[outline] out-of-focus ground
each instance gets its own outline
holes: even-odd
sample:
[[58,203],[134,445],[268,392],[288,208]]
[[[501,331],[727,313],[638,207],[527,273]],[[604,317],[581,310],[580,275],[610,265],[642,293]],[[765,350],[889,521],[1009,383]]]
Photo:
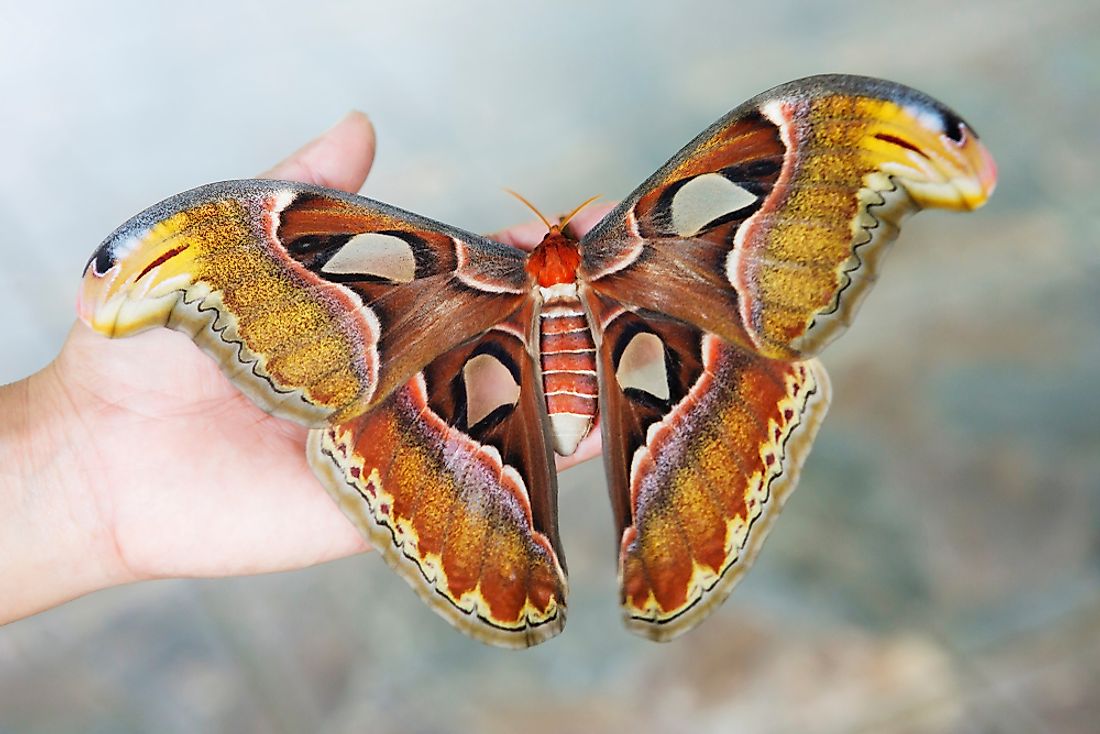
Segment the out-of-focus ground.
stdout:
[[909,224],[853,330],[823,355],[834,382],[834,403],[800,484],[752,573],[711,621],[671,645],[633,639],[618,623],[610,517],[598,462],[563,475],[561,527],[571,570],[570,622],[564,635],[530,652],[504,652],[470,642],[435,617],[377,557],[363,556],[294,573],[226,580],[157,582],[102,592],[0,629],[0,732],[445,732],[449,731],[944,732],[1094,732],[1100,720],[1100,145],[1100,6],[1094,0],[781,3],[564,3],[540,11],[502,3],[347,3],[28,4],[0,2],[0,303],[0,382],[15,380],[47,364],[67,333],[80,269],[99,240],[130,214],[180,189],[258,172],[354,106],[372,113],[381,143],[366,194],[469,229],[491,231],[528,216],[499,189],[510,185],[549,211],[566,210],[593,193],[622,196],[698,131],[746,97],[787,79],[830,70],[885,76],[920,87],[954,106],[979,131],[1000,162],[1001,184],[990,206],[975,215],[922,214]]

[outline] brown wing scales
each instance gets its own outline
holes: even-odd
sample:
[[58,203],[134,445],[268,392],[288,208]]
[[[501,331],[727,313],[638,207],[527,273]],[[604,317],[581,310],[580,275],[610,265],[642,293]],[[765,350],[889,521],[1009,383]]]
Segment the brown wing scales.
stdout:
[[970,210],[984,203],[996,183],[994,162],[971,128],[941,103],[901,85],[859,77],[823,76],[783,85],[745,103],[695,139],[629,197],[582,241],[582,275],[601,293],[633,307],[663,312],[772,358],[799,359],[816,354],[846,328],[877,275],[883,251],[896,236],[901,218],[923,206]]
[[[308,456],[320,481],[392,567],[445,619],[469,634],[491,644],[518,648],[536,644],[560,632],[565,620],[565,574],[556,525],[556,482],[543,428],[545,416],[541,393],[518,325],[532,314],[528,312],[470,343],[441,356],[377,408],[351,422],[311,432]],[[516,392],[485,383],[475,373],[495,369],[494,364],[515,377]],[[470,421],[471,405],[486,400],[497,406],[477,413],[477,420]],[[495,388],[496,394],[485,397],[474,393]]]
[[191,334],[222,366],[239,387],[269,412],[311,425],[322,425],[331,418],[343,422],[375,405],[442,352],[484,332],[517,310],[526,294],[523,255],[510,248],[366,199],[296,183],[269,181],[238,181],[213,184],[170,198],[125,223],[101,245],[86,267],[80,307],[81,318],[101,332],[120,337],[156,326],[168,326]]
[[[617,314],[605,322],[600,353],[605,459],[621,544],[619,561],[622,598],[627,625],[634,631],[656,640],[668,640],[693,627],[724,599],[754,559],[774,519],[797,482],[797,476],[828,405],[828,381],[824,369],[815,361],[791,363],[766,359],[685,324],[657,315],[608,310],[605,302],[603,313]],[[641,381],[657,390],[660,376],[668,382],[667,399],[662,400],[651,391],[632,387],[644,365],[632,365],[624,375],[624,355],[642,334],[659,338],[664,353],[654,355],[662,364]]]

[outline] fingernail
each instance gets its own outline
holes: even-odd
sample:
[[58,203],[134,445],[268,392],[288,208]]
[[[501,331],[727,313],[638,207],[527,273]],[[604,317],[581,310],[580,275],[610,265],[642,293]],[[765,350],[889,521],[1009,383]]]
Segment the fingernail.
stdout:
[[340,127],[357,117],[361,117],[369,119],[365,113],[356,109],[351,109],[345,113],[342,117],[329,128],[329,131]]

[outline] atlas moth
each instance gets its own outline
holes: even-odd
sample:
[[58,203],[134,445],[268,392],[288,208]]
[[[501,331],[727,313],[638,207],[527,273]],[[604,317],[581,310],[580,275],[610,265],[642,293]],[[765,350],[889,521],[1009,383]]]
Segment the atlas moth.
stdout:
[[430,606],[461,630],[490,644],[526,648],[558,634],[565,622],[566,573],[557,527],[555,453],[567,455],[599,425],[613,513],[622,610],[629,630],[665,641],[695,626],[722,602],[753,561],[796,481],[829,402],[829,377],[815,356],[849,325],[905,215],[927,206],[969,211],[983,204],[995,188],[996,165],[972,129],[953,111],[922,93],[892,82],[828,74],[783,84],[747,101],[707,128],[580,238],[559,223],[531,254],[366,198],[299,183],[255,179],[214,183],[171,197],[125,223],[96,250],[86,266],[79,307],[81,319],[98,331],[118,338],[160,325],[188,333],[263,410],[311,427],[306,451],[316,476],[363,535]]

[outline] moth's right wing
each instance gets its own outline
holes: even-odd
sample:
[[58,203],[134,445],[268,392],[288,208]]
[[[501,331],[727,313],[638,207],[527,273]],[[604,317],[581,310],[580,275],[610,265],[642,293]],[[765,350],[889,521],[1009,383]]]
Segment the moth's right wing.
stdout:
[[813,356],[846,329],[877,276],[881,259],[898,232],[901,218],[921,208],[975,209],[986,201],[995,186],[996,170],[992,157],[972,129],[957,114],[925,94],[892,82],[855,76],[825,75],[794,81],[765,92],[733,110],[692,141],[592,229],[582,240],[582,279],[603,296],[635,308],[666,314],[773,359],[799,360]]

